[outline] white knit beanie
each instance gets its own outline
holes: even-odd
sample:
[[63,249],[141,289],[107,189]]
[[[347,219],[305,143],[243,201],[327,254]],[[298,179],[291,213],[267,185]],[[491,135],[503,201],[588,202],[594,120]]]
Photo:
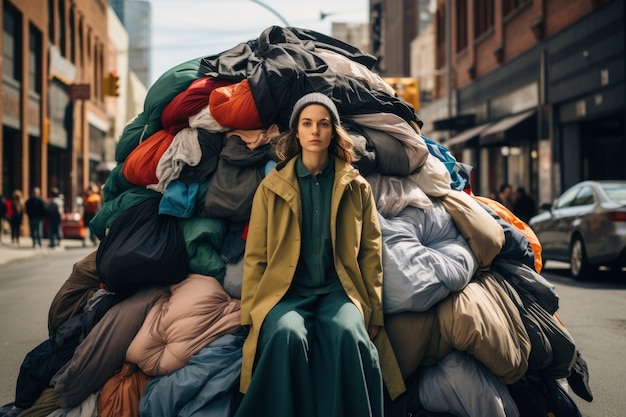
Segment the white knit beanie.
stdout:
[[298,100],[295,104],[290,118],[289,125],[290,129],[294,129],[297,127],[300,113],[307,106],[311,104],[320,104],[327,108],[331,116],[332,122],[338,126],[340,123],[340,118],[336,107],[334,103],[330,98],[323,94],[318,92],[314,92],[305,95]]

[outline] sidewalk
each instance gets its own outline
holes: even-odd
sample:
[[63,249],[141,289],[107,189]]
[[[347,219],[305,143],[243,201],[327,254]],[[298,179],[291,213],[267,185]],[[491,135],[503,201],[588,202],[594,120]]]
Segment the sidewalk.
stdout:
[[[78,239],[65,239],[61,240],[60,245],[53,248],[48,247],[49,239],[42,239],[42,247],[33,248],[31,238],[26,236],[21,236],[19,246],[11,243],[11,236],[3,233],[0,247],[0,266],[21,260],[39,257],[44,257],[57,251],[61,251],[74,248],[79,248],[83,247],[83,241]],[[91,243],[87,239],[86,245],[91,247]]]

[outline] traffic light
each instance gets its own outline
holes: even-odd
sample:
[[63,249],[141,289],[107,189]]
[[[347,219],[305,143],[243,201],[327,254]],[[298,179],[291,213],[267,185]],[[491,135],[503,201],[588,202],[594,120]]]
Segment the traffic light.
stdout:
[[420,105],[419,84],[417,79],[408,77],[385,77],[384,79],[394,90],[399,98],[412,105],[416,112],[420,109]]
[[103,84],[103,94],[116,97],[119,96],[119,76],[116,70],[104,77]]

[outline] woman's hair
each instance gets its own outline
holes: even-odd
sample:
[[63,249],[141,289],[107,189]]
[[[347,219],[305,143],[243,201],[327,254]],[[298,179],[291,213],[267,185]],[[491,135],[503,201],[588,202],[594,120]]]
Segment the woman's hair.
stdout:
[[22,191],[17,189],[12,192],[13,208],[18,212],[19,212],[23,211],[25,205],[23,197]]
[[[354,151],[354,143],[348,132],[339,125],[333,123],[333,132],[329,149],[329,154],[337,157],[350,164],[356,161],[358,158]],[[296,155],[301,153],[302,149],[299,141],[296,135],[299,122],[294,128],[278,137],[274,146],[274,151],[277,157],[280,161],[284,161],[290,159]]]

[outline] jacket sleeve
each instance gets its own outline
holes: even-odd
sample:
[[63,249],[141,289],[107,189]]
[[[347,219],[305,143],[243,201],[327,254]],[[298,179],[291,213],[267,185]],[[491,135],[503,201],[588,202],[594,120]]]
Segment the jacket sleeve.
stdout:
[[257,288],[266,268],[267,262],[267,239],[268,209],[267,205],[268,199],[264,186],[259,186],[254,196],[246,241],[246,246],[244,258],[241,304],[241,315],[242,325],[252,325],[251,312]]
[[382,302],[382,238],[374,199],[370,185],[366,183],[362,185],[363,218],[361,243],[358,260],[369,297],[369,301],[372,309],[372,314],[370,324],[380,326],[384,325]]

